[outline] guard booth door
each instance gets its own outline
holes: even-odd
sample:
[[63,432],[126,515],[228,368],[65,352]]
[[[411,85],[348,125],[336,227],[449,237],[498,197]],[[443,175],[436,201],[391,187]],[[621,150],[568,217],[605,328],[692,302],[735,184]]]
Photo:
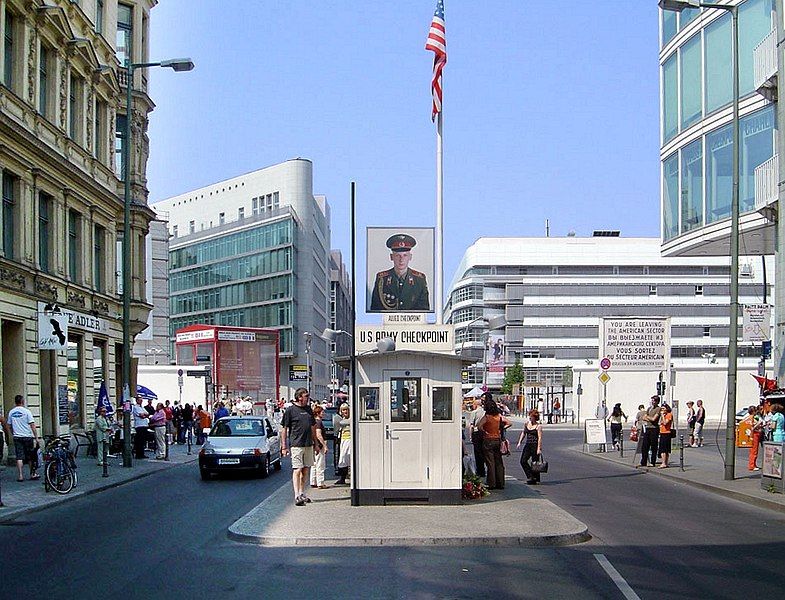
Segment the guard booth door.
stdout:
[[427,370],[396,371],[384,370],[385,388],[384,392],[383,421],[385,430],[384,451],[384,485],[386,489],[419,489],[427,486],[427,450],[426,437],[430,421],[426,419],[430,414],[428,395],[429,380]]

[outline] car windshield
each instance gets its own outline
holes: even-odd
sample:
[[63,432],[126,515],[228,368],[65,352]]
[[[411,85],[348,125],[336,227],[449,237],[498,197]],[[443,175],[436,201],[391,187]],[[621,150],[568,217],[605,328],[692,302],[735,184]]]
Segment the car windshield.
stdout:
[[264,425],[261,419],[229,419],[227,420],[219,420],[212,429],[210,436],[217,437],[256,437],[264,435]]

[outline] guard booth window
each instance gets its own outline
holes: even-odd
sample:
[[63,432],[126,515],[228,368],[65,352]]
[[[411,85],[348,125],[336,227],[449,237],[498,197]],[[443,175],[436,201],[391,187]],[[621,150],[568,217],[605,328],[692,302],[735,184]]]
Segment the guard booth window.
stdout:
[[360,413],[359,420],[364,421],[379,421],[379,387],[360,387],[359,392],[361,400],[360,405]]
[[432,421],[452,421],[452,387],[435,387],[433,390],[433,396]]
[[421,407],[421,382],[420,378],[393,378],[390,380],[391,390],[391,406],[391,422],[421,422],[422,418]]

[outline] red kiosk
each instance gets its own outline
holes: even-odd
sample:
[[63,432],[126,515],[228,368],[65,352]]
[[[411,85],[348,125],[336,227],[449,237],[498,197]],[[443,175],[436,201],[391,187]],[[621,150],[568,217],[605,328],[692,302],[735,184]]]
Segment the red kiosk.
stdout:
[[238,397],[249,397],[255,402],[262,402],[269,398],[277,399],[279,386],[279,333],[275,330],[254,328],[206,325],[193,325],[178,330],[175,335],[177,365],[211,365],[213,398],[224,399]]

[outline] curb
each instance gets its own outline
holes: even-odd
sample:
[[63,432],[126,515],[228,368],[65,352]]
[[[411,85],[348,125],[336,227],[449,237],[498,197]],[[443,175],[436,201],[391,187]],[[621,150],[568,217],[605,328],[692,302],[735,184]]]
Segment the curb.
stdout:
[[762,498],[712,485],[695,481],[666,472],[669,469],[654,469],[650,468],[642,469],[638,469],[633,465],[606,458],[597,453],[586,453],[576,448],[572,450],[586,456],[591,456],[597,459],[616,464],[620,466],[627,467],[635,471],[645,473],[653,473],[657,476],[664,477],[671,481],[677,482],[698,489],[709,492],[754,506],[771,510],[778,512],[785,513],[785,505]]
[[349,547],[372,546],[398,547],[419,546],[447,546],[451,547],[482,546],[529,547],[556,547],[580,544],[593,539],[585,525],[582,531],[567,534],[540,536],[470,537],[436,537],[386,538],[382,537],[333,539],[329,538],[291,538],[267,536],[259,536],[233,531],[232,526],[228,530],[228,538],[238,542],[269,547]]
[[80,490],[68,494],[55,497],[51,497],[51,501],[39,505],[16,509],[10,509],[10,512],[4,512],[10,508],[8,506],[0,507],[0,524],[11,522],[19,517],[37,512],[75,500],[102,491],[118,487],[130,482],[137,481],[151,475],[194,462],[199,458],[195,454],[193,459],[170,465],[166,467],[135,474],[127,478],[120,481],[112,481],[88,490]]

